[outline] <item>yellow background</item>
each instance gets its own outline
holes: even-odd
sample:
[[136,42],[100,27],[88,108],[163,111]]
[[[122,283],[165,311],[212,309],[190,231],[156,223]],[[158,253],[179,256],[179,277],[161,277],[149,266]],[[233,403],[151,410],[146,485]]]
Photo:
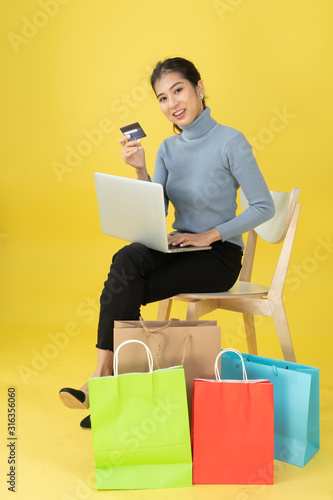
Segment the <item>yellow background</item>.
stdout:
[[[141,2],[58,0],[26,0],[20,3],[7,2],[1,8],[1,178],[0,187],[1,321],[0,496],[8,496],[4,476],[8,472],[6,442],[7,386],[15,386],[17,393],[18,473],[16,498],[156,498],[157,492],[96,493],[91,478],[93,467],[90,432],[85,433],[77,426],[83,414],[62,408],[56,394],[62,386],[79,386],[93,373],[99,295],[113,254],[123,243],[101,235],[93,177],[94,170],[134,178],[134,172],[120,159],[119,127],[139,120],[147,134],[144,143],[149,171],[153,172],[155,154],[162,139],[172,133],[149,86],[149,75],[157,60],[178,55],[192,60],[201,72],[208,104],[216,121],[240,129],[254,146],[256,157],[270,189],[285,191],[300,186],[301,216],[285,292],[286,307],[298,362],[321,368],[322,449],[303,470],[285,464],[274,486],[265,489],[264,498],[299,497],[333,498],[325,466],[333,448],[328,424],[332,416],[332,311],[329,281],[332,275],[333,248],[331,199],[332,167],[332,3],[328,0],[248,0]],[[201,498],[209,493],[213,498],[263,498],[262,491],[255,487],[195,487],[187,491],[158,491],[159,498]],[[222,325],[222,344],[247,350],[238,315],[222,312],[211,315]],[[257,320],[259,354],[281,358],[281,353],[271,318]],[[270,281],[272,256],[260,244],[255,279]],[[145,319],[156,318],[156,303],[141,310]],[[177,305],[172,316],[184,317],[185,309]]]

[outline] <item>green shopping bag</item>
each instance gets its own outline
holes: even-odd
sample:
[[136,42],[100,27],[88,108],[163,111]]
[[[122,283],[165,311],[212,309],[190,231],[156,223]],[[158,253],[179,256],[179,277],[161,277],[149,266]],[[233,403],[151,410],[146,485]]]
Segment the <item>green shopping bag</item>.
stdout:
[[[95,464],[97,489],[137,489],[183,487],[192,485],[192,463],[188,412],[184,370],[182,366],[153,371],[153,359],[149,349],[142,341],[130,340],[120,344],[114,355],[114,376],[89,379],[89,390],[94,458]],[[128,373],[118,375],[118,360],[119,352],[126,344],[135,342],[142,345],[146,348],[149,364],[149,373]]]

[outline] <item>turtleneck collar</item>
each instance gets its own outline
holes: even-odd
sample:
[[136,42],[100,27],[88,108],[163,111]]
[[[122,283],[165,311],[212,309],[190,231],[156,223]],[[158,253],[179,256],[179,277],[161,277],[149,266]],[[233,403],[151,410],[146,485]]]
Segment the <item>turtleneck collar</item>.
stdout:
[[211,130],[216,123],[216,121],[211,117],[210,112],[210,108],[206,107],[200,115],[190,124],[184,127],[181,135],[183,139],[188,140],[192,140],[197,139]]

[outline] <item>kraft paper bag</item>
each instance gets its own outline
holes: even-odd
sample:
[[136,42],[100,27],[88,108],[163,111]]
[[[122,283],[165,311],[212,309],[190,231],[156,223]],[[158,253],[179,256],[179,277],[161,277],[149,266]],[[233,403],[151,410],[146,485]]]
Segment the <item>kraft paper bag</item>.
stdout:
[[[273,386],[269,380],[248,380],[240,352],[233,350],[241,359],[240,363],[243,368],[241,380],[221,380],[217,364],[221,355],[232,350],[227,348],[217,356],[215,366],[216,380],[194,380],[192,427],[193,459],[193,483],[212,484],[272,484],[274,477],[274,411]],[[225,361],[222,356],[222,374]]]
[[[274,403],[275,409],[274,413],[275,427],[275,459],[298,466],[302,468],[319,449],[320,443],[319,400],[319,369],[305,365],[282,360],[273,359],[247,354],[243,354],[245,366],[249,378],[265,378],[270,380],[274,387]],[[242,375],[241,365],[232,353],[227,353],[223,362],[223,368],[222,377],[239,379]]]
[[[176,319],[168,321],[141,321],[116,321],[114,328],[114,344],[115,348],[126,340],[135,339],[144,342],[152,352],[154,363],[154,369],[163,368],[179,365],[184,365],[189,411],[191,417],[192,405],[193,382],[194,378],[214,378],[214,363],[217,355],[221,349],[221,330],[216,321],[183,321]],[[139,351],[133,346],[128,346],[122,357],[121,374],[130,370],[139,371],[147,371],[147,360],[143,352]]]
[[[114,376],[89,379],[89,389],[93,447],[96,475],[96,489],[136,489],[186,487],[192,486],[192,461],[185,379],[183,367],[179,366],[167,369],[154,371],[152,356],[147,346],[135,340],[122,343],[116,350],[114,358]],[[118,374],[118,357],[120,349],[119,366],[122,366],[122,355],[130,346],[138,353],[142,351],[148,358],[148,372]]]

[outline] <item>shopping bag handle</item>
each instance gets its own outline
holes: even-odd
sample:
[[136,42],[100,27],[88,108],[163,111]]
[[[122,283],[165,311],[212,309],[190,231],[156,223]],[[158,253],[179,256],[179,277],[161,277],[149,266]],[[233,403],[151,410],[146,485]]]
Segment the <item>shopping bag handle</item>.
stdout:
[[[243,376],[243,380],[248,381],[248,379],[242,354],[237,350],[232,348],[228,348],[221,350],[216,359],[215,364],[215,372],[216,380],[221,381],[221,378],[218,367],[218,362],[220,358],[224,353],[229,352],[233,352],[237,354],[240,357],[242,365]],[[221,366],[221,371],[222,369],[222,364]]]
[[[150,336],[154,337],[157,343],[157,351],[155,355],[155,359],[156,367],[160,370],[160,366],[158,361],[158,357],[161,349],[161,345],[157,339],[157,338],[156,334],[163,330],[167,329],[175,319],[171,318],[164,326],[160,326],[155,328],[150,328],[145,325],[144,322],[143,318],[140,316],[139,320],[141,325],[143,329],[149,337]],[[184,346],[183,355],[181,360],[180,365],[183,365],[186,357],[188,346],[190,335],[187,335]]]
[[149,334],[153,334],[168,328],[170,325],[174,320],[172,317],[169,321],[167,321],[165,325],[154,328],[150,328],[146,326],[142,317],[140,315],[139,320],[141,325],[144,330]]
[[149,371],[151,374],[153,371],[153,358],[150,350],[146,344],[138,340],[129,340],[125,341],[119,345],[114,354],[113,367],[114,376],[118,376],[118,357],[120,348],[121,348],[126,344],[133,343],[137,343],[141,344],[145,347],[148,359]]

